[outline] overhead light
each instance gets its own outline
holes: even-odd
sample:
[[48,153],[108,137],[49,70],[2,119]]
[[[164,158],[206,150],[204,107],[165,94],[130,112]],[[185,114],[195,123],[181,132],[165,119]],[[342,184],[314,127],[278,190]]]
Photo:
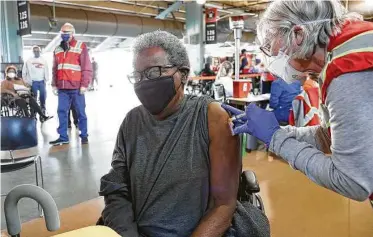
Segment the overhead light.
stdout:
[[371,0],[365,0],[365,3],[369,6],[373,6],[373,1]]
[[206,0],[196,0],[197,3],[202,5],[206,3]]

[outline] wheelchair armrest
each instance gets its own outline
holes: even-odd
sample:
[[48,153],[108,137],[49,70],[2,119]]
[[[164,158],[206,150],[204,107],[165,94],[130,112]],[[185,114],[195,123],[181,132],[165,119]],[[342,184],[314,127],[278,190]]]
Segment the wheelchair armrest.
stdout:
[[245,170],[241,175],[241,179],[244,186],[244,190],[249,192],[250,193],[256,193],[260,192],[260,187],[255,174],[254,172],[250,170]]

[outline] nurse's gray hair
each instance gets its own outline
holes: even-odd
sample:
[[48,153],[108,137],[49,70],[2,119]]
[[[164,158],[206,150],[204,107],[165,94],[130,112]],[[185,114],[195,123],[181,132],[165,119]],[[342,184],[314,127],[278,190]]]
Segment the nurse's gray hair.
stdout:
[[[294,41],[294,26],[298,26],[302,27],[304,34],[304,38],[300,49],[295,52],[289,52],[298,58],[306,58],[312,55],[316,45],[324,46],[328,44],[330,37],[341,32],[341,25],[347,21],[362,20],[362,16],[356,13],[349,13],[339,0],[276,0],[272,2],[263,15],[257,27],[258,39],[261,46],[268,47],[273,51],[273,45],[280,44],[284,50],[290,50],[292,45],[297,45]],[[285,42],[279,43],[282,39]]]
[[133,45],[134,63],[138,54],[142,51],[146,49],[154,47],[158,47],[163,49],[167,55],[167,58],[170,64],[177,66],[182,66],[190,68],[190,64],[186,48],[179,38],[168,32],[159,30],[152,32],[143,34],[137,37]]

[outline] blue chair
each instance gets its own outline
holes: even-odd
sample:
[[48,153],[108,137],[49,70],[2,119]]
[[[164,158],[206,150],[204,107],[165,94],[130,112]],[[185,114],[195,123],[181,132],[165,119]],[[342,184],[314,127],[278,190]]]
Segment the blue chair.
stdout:
[[[1,159],[1,173],[7,173],[12,172],[26,168],[33,165],[35,166],[36,185],[39,186],[39,180],[38,163],[40,168],[41,187],[44,188],[43,172],[42,167],[41,157],[39,155],[35,155],[22,157],[15,157],[13,152],[22,149],[26,149],[31,148],[37,146],[37,137],[36,118],[20,117],[11,117],[1,117],[1,151],[9,151],[10,155],[10,159]],[[38,204],[38,209],[41,216],[42,216],[42,211]]]

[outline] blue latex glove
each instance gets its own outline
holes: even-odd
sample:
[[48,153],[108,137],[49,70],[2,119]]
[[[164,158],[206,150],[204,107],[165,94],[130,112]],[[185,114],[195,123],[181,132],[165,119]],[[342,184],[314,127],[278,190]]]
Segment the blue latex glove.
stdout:
[[[252,103],[246,108],[245,112],[246,116],[240,118],[239,125],[234,124],[233,133],[235,135],[243,133],[247,133],[257,138],[265,143],[268,147],[271,141],[273,135],[280,127],[276,118],[273,112],[267,111],[258,107]],[[229,112],[236,116],[242,116],[243,111],[237,109],[223,104],[222,107]],[[244,122],[243,125],[240,121]]]
[[238,119],[234,119],[233,122],[235,126],[240,126],[246,123],[247,119],[246,116],[245,111],[240,110],[229,105],[225,104],[221,104],[221,107],[231,114],[233,116],[230,118],[236,118]]

